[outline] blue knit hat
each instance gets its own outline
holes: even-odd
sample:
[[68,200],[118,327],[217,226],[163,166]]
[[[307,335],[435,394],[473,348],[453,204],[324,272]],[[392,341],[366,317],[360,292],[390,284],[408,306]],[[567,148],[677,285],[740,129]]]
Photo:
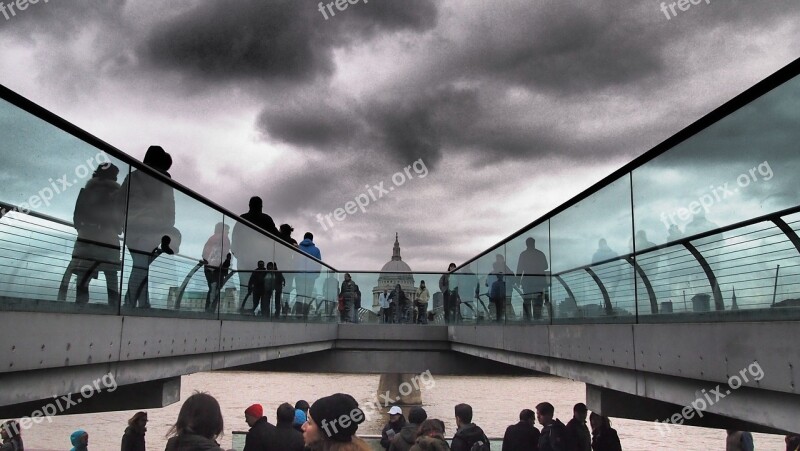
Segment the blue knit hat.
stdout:
[[295,411],[295,415],[293,423],[294,426],[303,425],[306,421],[306,415],[303,410],[297,409]]

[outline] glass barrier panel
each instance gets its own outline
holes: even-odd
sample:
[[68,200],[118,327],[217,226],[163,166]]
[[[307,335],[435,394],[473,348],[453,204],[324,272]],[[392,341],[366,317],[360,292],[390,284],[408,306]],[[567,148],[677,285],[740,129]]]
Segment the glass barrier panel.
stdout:
[[0,175],[3,181],[0,191],[0,291],[1,307],[7,309],[114,314],[118,313],[119,293],[119,276],[121,268],[120,237],[124,220],[124,194],[119,184],[129,171],[128,165],[46,122],[0,99],[0,127],[3,137],[0,147],[3,163]]
[[[614,295],[619,296],[629,293],[628,284],[632,287],[634,279],[632,266],[616,262],[633,251],[634,242],[631,231],[630,184],[629,175],[625,175],[551,219],[552,293],[550,310],[554,321],[574,322],[586,317],[592,322],[635,322],[635,303],[630,299],[622,298],[606,299],[603,290],[610,297],[610,293],[603,280],[595,271],[594,266],[605,275],[609,282],[615,284]],[[637,240],[646,238],[644,234],[639,234]]]
[[214,209],[175,189],[164,181],[142,170],[133,169],[122,185],[129,189],[128,212],[125,234],[125,275],[123,279],[123,315],[209,317],[216,314],[205,309],[208,298],[208,284],[205,275],[203,258],[208,243],[210,248],[219,237],[217,230],[224,229],[223,215]]
[[222,285],[224,294],[219,313],[221,318],[244,320],[272,320],[284,318],[283,303],[276,300],[282,298],[287,268],[276,263],[276,244],[274,239],[237,218],[225,217],[225,224],[230,226],[231,275]]
[[800,76],[787,82],[633,171],[633,187],[636,230],[646,232],[650,241],[657,245],[797,206],[800,202],[800,193],[796,188],[795,174],[800,170],[800,155],[797,151],[797,144],[800,140],[800,129],[796,125],[800,116],[796,101],[800,93]]

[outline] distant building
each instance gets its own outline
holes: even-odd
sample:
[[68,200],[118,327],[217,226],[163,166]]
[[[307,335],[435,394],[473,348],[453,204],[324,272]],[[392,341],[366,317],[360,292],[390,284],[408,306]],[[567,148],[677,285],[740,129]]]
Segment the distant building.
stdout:
[[380,293],[385,289],[392,291],[398,283],[411,300],[417,287],[410,266],[402,261],[399,242],[399,235],[396,233],[396,240],[394,244],[392,259],[382,267],[377,286],[373,288],[373,310],[377,310],[379,304],[378,302]]

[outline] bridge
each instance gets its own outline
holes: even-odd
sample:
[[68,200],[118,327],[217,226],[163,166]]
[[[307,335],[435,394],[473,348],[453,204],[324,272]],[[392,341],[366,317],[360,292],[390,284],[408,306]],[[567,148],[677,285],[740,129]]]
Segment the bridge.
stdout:
[[[341,323],[336,303],[344,272],[299,252],[281,240],[4,87],[0,87],[0,119],[4,183],[0,191],[0,385],[0,417],[27,416],[61,396],[80,398],[65,413],[160,407],[178,401],[181,375],[230,368],[341,372],[469,374],[531,370],[586,382],[588,407],[608,416],[765,432],[798,432],[800,354],[791,338],[800,318],[800,192],[797,188],[799,127],[800,59],[751,88],[567,202],[448,273],[451,295],[434,294],[432,322],[427,325],[379,325],[370,309],[379,279],[433,286],[443,273],[351,273],[363,294],[362,324]],[[227,249],[222,229],[245,235],[262,260],[275,263],[287,282],[280,299],[289,307],[277,316],[252,315],[240,309],[252,269],[234,258],[230,270],[211,270],[201,261],[222,263]],[[93,171],[109,162],[119,169],[119,178],[132,180],[119,195],[122,221],[118,240],[91,238],[76,233],[75,205]],[[144,275],[129,253],[144,199],[135,197],[136,183],[173,194],[175,215],[171,225],[157,232],[171,237],[172,249],[153,241]],[[102,257],[79,255],[77,242],[96,250]],[[130,289],[148,294],[143,303],[130,299]],[[546,262],[527,266],[534,248]]]

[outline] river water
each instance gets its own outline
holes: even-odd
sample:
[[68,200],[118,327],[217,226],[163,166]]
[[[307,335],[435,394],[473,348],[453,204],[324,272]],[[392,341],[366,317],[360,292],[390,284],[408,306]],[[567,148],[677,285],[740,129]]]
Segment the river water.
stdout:
[[[430,418],[439,418],[445,421],[448,437],[455,429],[453,406],[464,401],[473,407],[475,423],[482,427],[490,437],[502,437],[506,427],[517,422],[519,411],[543,401],[551,402],[556,407],[556,416],[566,423],[571,416],[572,405],[585,401],[585,384],[549,376],[478,376],[470,377],[433,375],[432,382],[423,386],[423,404]],[[348,392],[361,403],[375,399],[380,375],[358,375],[256,372],[226,372],[196,373],[182,378],[182,401],[195,391],[206,391],[216,397],[221,404],[225,422],[225,435],[219,439],[224,450],[231,447],[231,431],[247,431],[243,410],[253,403],[261,403],[270,421],[274,423],[276,407],[283,402],[293,403],[299,399],[313,400],[337,392]],[[70,448],[69,434],[82,427],[90,434],[89,449],[93,451],[117,451],[127,421],[136,411],[114,412],[54,417],[52,423],[44,422],[23,432],[26,450],[66,450]],[[675,426],[667,437],[662,437],[652,423],[612,418],[612,426],[618,431],[624,450],[725,450],[725,430]],[[167,407],[148,411],[149,421],[146,439],[148,451],[163,450],[166,442],[165,433],[176,420],[181,402]],[[756,450],[785,450],[782,436],[754,434]],[[375,415],[359,428],[359,434],[379,434],[386,417]]]

